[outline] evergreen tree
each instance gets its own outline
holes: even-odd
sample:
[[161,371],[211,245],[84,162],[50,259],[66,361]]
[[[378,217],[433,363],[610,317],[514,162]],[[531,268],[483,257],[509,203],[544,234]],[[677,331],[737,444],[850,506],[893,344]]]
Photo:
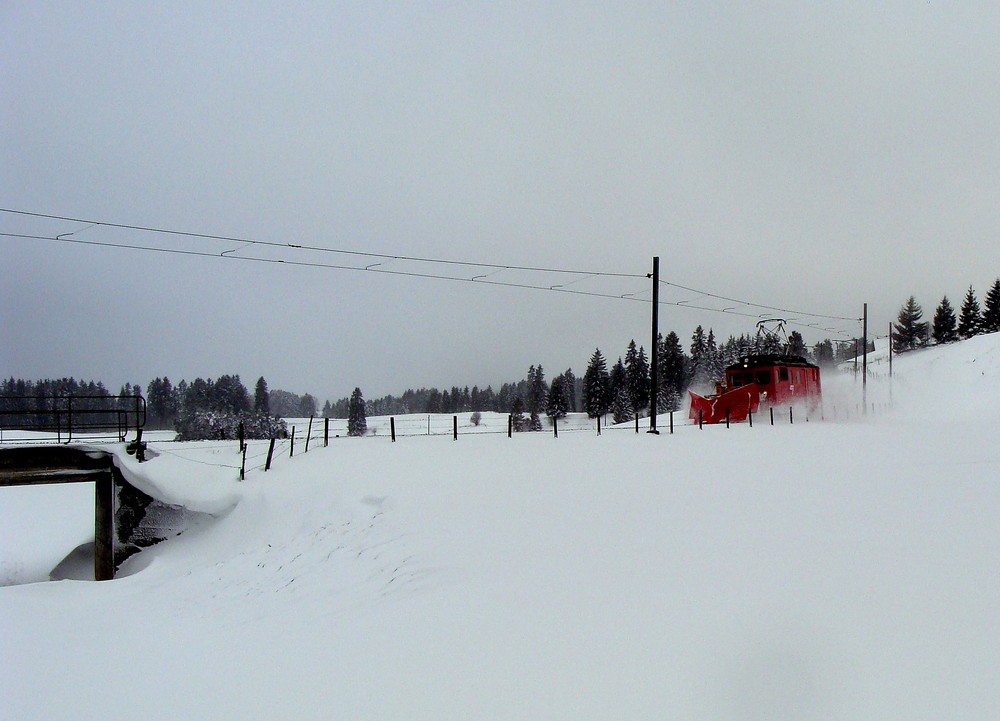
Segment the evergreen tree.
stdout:
[[367,429],[366,411],[365,402],[360,389],[356,387],[350,397],[348,413],[348,436],[362,436],[366,433]]
[[706,341],[706,353],[705,353],[707,377],[710,382],[714,382],[724,379],[727,363],[722,349],[718,345],[714,335],[714,330],[710,328]]
[[317,401],[311,394],[307,393],[300,397],[298,412],[300,417],[307,418],[312,417],[316,415],[316,409]]
[[609,373],[609,401],[612,401],[619,393],[627,388],[627,376],[625,366],[620,357]]
[[255,387],[254,404],[254,411],[259,414],[270,415],[270,405],[267,384],[263,376],[258,379]]
[[920,347],[926,343],[928,330],[926,322],[922,322],[922,309],[912,295],[899,312],[892,340],[894,352],[900,353]]
[[440,392],[435,388],[430,390],[430,392],[427,398],[424,411],[429,414],[438,413],[442,412],[442,397]]
[[687,387],[690,374],[689,369],[690,360],[684,353],[679,338],[675,332],[671,331],[661,342],[658,384],[660,385],[657,406],[659,412],[666,412],[678,410],[681,396]]
[[626,379],[629,402],[634,414],[638,415],[640,411],[649,406],[650,394],[649,363],[642,348],[637,349],[633,339],[629,344],[625,359]]
[[540,363],[538,366],[530,366],[527,379],[526,410],[531,414],[537,414],[543,411],[547,392],[547,388],[544,377],[544,372]]
[[991,333],[1000,331],[1000,277],[994,283],[986,295],[981,325],[983,333]]
[[590,418],[595,418],[606,413],[610,404],[610,379],[605,360],[599,349],[596,349],[591,358],[584,376],[584,408]]
[[807,358],[809,354],[803,337],[799,331],[793,331],[789,334],[788,341],[788,354],[791,355]]
[[566,380],[565,375],[560,375],[555,378],[552,383],[546,401],[546,415],[555,418],[561,418],[566,416],[568,411],[568,400],[566,392]]
[[702,326],[698,325],[692,336],[692,341],[690,349],[690,363],[689,367],[690,377],[690,384],[697,386],[707,383],[710,370],[708,360],[708,349],[706,336]]
[[957,326],[957,322],[954,310],[946,296],[944,296],[936,311],[933,319],[932,334],[934,341],[939,344],[952,342],[958,340]]
[[970,285],[961,308],[957,332],[960,336],[965,339],[973,337],[981,332],[982,320],[980,306],[974,290]]
[[527,430],[528,426],[528,421],[524,415],[524,403],[520,396],[515,396],[512,403],[510,410],[512,429],[515,432],[521,432]]
[[578,380],[569,367],[563,374],[565,381],[565,391],[567,399],[567,412],[579,412],[579,403]]
[[624,423],[633,419],[631,403],[627,387],[623,385],[614,395],[610,407],[613,423],[617,424]]
[[813,351],[813,355],[818,366],[825,367],[830,367],[835,364],[833,347],[830,338],[815,344]]
[[326,400],[322,410],[322,417],[327,418],[333,418],[333,408],[329,400]]

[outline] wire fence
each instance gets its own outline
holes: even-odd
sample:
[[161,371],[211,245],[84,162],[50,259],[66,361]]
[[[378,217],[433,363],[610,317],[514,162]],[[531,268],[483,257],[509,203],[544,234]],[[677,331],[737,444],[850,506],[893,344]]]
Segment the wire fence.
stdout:
[[[155,444],[155,453],[172,456],[192,463],[231,470],[242,480],[250,473],[267,472],[278,465],[283,466],[297,456],[346,441],[393,442],[401,438],[445,437],[504,436],[510,437],[547,435],[557,438],[561,435],[643,433],[652,430],[650,419],[645,417],[618,424],[610,423],[608,415],[591,418],[579,413],[563,418],[541,417],[534,430],[529,430],[527,418],[522,424],[515,416],[496,413],[465,413],[461,414],[410,414],[398,416],[380,416],[369,419],[365,433],[356,437],[349,435],[346,419],[314,418],[289,419],[287,436],[267,439],[200,441],[178,441],[174,432],[153,430],[146,434],[146,440]],[[720,428],[770,426],[822,422],[844,422],[877,417],[891,408],[891,378],[869,372],[867,385],[854,375],[854,385],[872,386],[872,392],[853,393],[848,397],[823,398],[819,403],[763,408],[739,423],[727,420],[712,424],[689,418],[687,412],[678,410],[658,416],[656,432],[666,435],[681,434]],[[111,443],[124,441],[119,428],[111,432],[75,433],[73,440],[78,442]],[[25,436],[5,439],[25,443],[66,442],[66,436],[40,436],[36,434]]]

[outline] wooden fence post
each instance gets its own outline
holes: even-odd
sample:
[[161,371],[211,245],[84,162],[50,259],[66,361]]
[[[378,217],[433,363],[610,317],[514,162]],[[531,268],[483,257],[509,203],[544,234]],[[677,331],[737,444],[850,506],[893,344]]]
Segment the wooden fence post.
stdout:
[[597,435],[600,436],[601,434],[601,417],[600,413],[597,417]]
[[396,438],[395,425],[394,417],[390,417],[390,433],[392,442],[396,442]]
[[703,409],[699,409],[699,429],[703,431]]
[[291,430],[290,443],[290,457],[293,457],[294,453],[295,430],[295,426],[292,426]]
[[554,434],[554,438],[558,438],[558,417],[554,415],[552,418]]
[[273,436],[270,440],[269,448],[266,460],[265,468],[265,472],[269,471],[271,466],[272,459],[275,443],[275,439]]
[[674,411],[670,411],[669,416],[669,424],[670,434],[674,434]]
[[728,430],[730,427],[730,411],[727,407],[726,412],[726,426]]
[[329,443],[329,417],[324,417],[324,447],[328,447]]
[[458,416],[453,414],[453,440],[457,440],[458,436]]
[[247,449],[246,445],[243,446],[240,474],[240,479],[241,481],[245,480],[246,453]]
[[313,418],[314,417],[310,416],[307,428],[307,437],[305,443],[305,447],[304,452],[307,454],[308,450],[311,437],[311,430],[313,422]]
[[513,423],[512,422],[512,414],[508,414],[508,419],[507,432],[508,438],[512,438]]
[[789,405],[789,420],[790,424],[793,424],[793,407]]
[[773,426],[774,424],[774,410],[773,406],[769,408],[770,414],[770,425]]

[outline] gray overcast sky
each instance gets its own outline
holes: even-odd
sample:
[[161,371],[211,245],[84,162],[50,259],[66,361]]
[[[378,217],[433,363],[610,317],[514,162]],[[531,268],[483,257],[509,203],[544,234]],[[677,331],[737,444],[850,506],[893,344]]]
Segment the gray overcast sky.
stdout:
[[[699,3],[296,2],[292,3],[8,2],[0,20],[0,207],[103,221],[387,254],[640,274],[660,255],[663,279],[711,293],[805,312],[857,318],[868,301],[873,331],[882,335],[907,296],[915,295],[929,317],[945,293],[957,308],[970,283],[981,297],[1000,272],[1000,5],[993,2]],[[284,258],[364,267],[377,260],[328,254],[282,255],[268,248],[129,232],[0,213],[0,231],[230,253],[214,258],[0,237],[5,276],[0,289],[0,375],[33,378],[74,375],[119,384],[239,373],[249,387],[262,374],[271,386],[336,400],[358,386],[370,397],[421,386],[493,384],[522,377],[529,364],[542,363],[549,378],[569,366],[581,374],[595,345],[615,360],[632,338],[649,347],[649,303],[400,276],[232,260],[231,256]],[[649,298],[647,281],[503,271],[488,280]],[[754,319],[664,305],[660,329],[677,331],[686,345],[697,323],[725,335],[753,331]],[[377,268],[470,277],[490,271],[389,261]],[[736,305],[665,286],[662,299],[724,309]],[[820,320],[850,336],[860,325]],[[810,343],[832,334],[803,329]]]

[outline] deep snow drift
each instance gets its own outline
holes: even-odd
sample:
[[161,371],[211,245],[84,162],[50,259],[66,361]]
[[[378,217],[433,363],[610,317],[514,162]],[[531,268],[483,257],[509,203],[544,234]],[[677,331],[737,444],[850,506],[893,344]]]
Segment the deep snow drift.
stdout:
[[[114,582],[65,581],[0,587],[4,667],[0,716],[15,719],[338,718],[361,719],[988,719],[1000,714],[1000,649],[999,424],[991,407],[1000,396],[1000,335],[898,357],[891,386],[877,363],[868,386],[868,414],[810,423],[698,428],[689,426],[656,437],[628,432],[460,436],[337,439],[237,481],[235,444],[152,444],[162,454],[142,468],[150,481],[182,494],[239,501],[226,515],[136,556]],[[861,407],[859,382],[850,376],[824,379],[831,405]],[[0,499],[3,524],[19,512]]]

